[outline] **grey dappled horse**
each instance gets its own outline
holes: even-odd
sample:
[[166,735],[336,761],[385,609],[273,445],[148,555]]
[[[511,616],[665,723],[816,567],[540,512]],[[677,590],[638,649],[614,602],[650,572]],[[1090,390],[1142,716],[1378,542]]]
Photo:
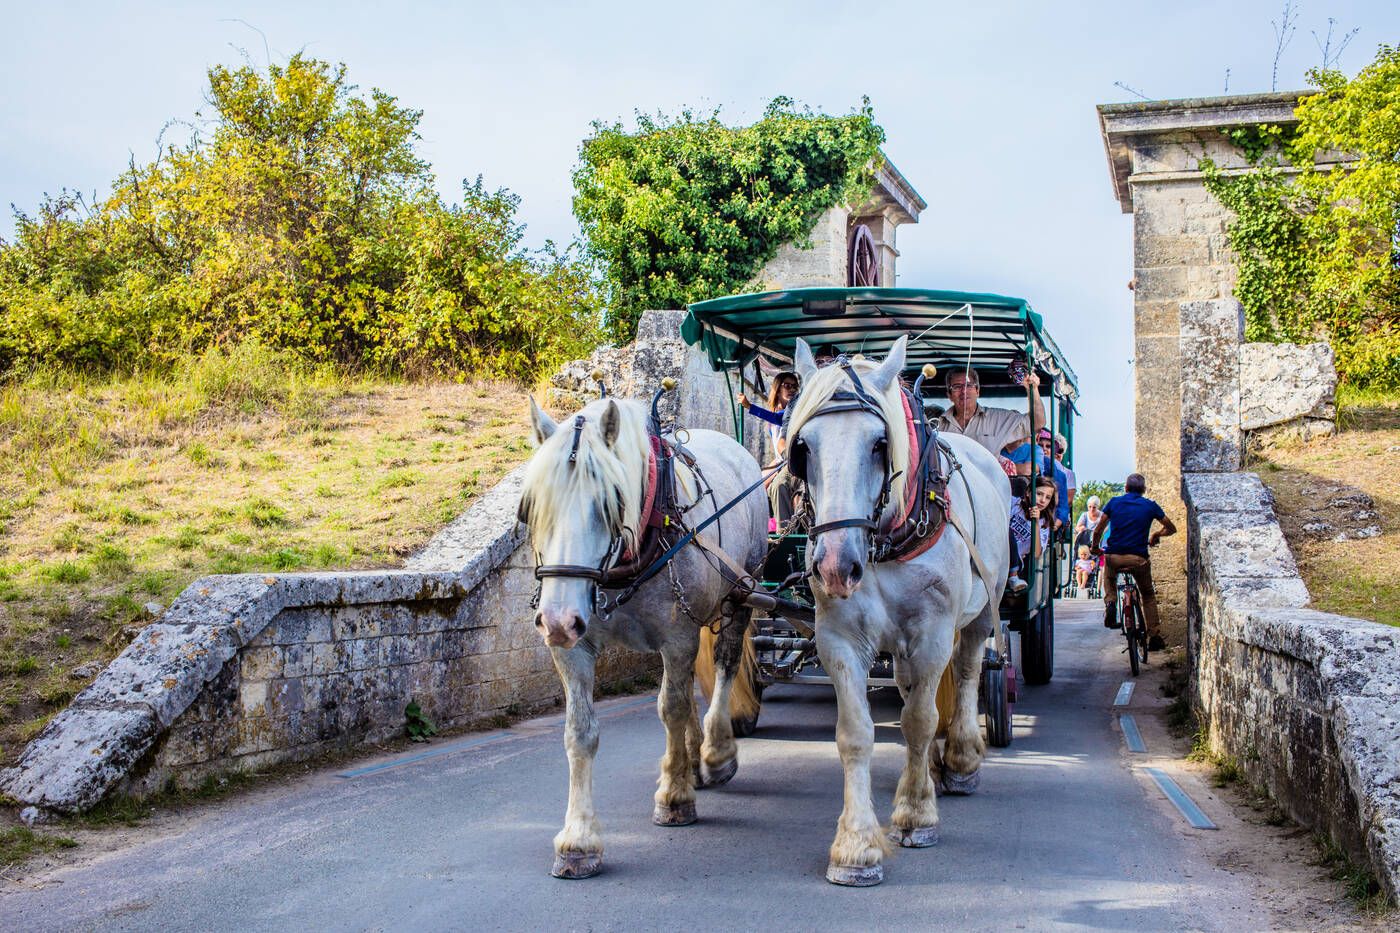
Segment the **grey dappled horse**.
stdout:
[[[837,884],[870,885],[883,880],[882,862],[891,840],[913,848],[936,843],[939,818],[932,762],[939,722],[934,693],[951,658],[957,694],[939,776],[950,791],[968,793],[975,787],[985,748],[977,723],[977,695],[985,638],[993,631],[1008,569],[1009,482],[994,457],[976,443],[957,435],[941,436],[961,465],[948,480],[948,501],[988,565],[994,593],[974,570],[966,540],[950,525],[930,549],[908,561],[870,562],[870,532],[856,522],[811,536],[806,556],[816,605],[816,643],[821,662],[835,685],[838,708],[836,739],[845,774],[845,803],[831,848],[827,879]],[[799,339],[794,357],[803,388],[789,420],[789,452],[801,443],[815,526],[872,517],[887,482],[891,485],[881,524],[887,525],[904,497],[910,447],[899,385],[907,341],[902,336],[882,364],[861,360],[851,364],[884,416],[831,401],[834,393],[856,388],[838,364],[818,369],[807,344]],[[895,679],[905,703],[900,722],[908,753],[897,789],[888,837],[877,820],[872,803],[869,768],[875,734],[866,694],[868,673],[878,651],[893,655]],[[828,406],[847,410],[822,412]]]
[[[731,697],[751,611],[739,606],[714,643],[716,679],[702,737],[693,692],[693,668],[700,639],[700,622],[717,621],[736,574],[718,558],[693,544],[680,549],[665,569],[640,587],[632,600],[603,617],[595,610],[598,584],[587,576],[543,576],[535,622],[550,650],[567,695],[565,742],[570,771],[569,798],[564,827],[555,838],[555,877],[586,878],[600,871],[603,842],[592,799],[592,767],[599,735],[593,703],[594,662],[599,648],[610,643],[661,654],[664,671],[657,709],[666,729],[666,747],[655,802],[654,823],[671,826],[694,823],[696,778],[703,787],[726,782],[737,770],[737,749],[731,726]],[[641,541],[649,450],[646,403],[633,400],[598,400],[561,428],[531,400],[531,422],[537,450],[527,468],[520,513],[529,530],[538,566],[598,569],[617,559],[617,544]],[[686,524],[693,528],[759,481],[760,471],[752,455],[728,436],[705,430],[691,430],[686,443],[702,477],[676,458],[676,487]],[[748,572],[756,571],[767,546],[767,499],[760,484],[703,532],[708,547],[722,550]],[[683,608],[673,586],[683,594]]]

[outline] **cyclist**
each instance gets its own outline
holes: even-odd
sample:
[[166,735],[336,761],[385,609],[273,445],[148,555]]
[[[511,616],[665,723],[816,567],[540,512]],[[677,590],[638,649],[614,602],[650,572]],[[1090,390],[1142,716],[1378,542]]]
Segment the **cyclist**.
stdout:
[[[1157,545],[1161,538],[1176,533],[1177,529],[1158,504],[1145,496],[1145,477],[1134,472],[1125,479],[1125,494],[1115,497],[1105,506],[1094,530],[1091,548],[1093,554],[1105,554],[1103,577],[1105,603],[1105,625],[1116,629],[1122,622],[1115,617],[1117,593],[1117,573],[1124,570],[1132,575],[1141,594],[1145,621],[1149,638],[1148,650],[1161,650],[1166,646],[1161,635],[1155,592],[1153,587],[1148,547]],[[1113,533],[1107,545],[1100,550],[1100,542],[1111,520],[1113,525]],[[1161,529],[1151,531],[1153,520],[1161,522]]]

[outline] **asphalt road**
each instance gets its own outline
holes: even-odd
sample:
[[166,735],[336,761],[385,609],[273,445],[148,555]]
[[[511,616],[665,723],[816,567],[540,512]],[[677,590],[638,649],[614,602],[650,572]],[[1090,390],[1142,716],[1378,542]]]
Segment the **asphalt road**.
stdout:
[[[1193,834],[1129,760],[1111,703],[1128,670],[1088,603],[1060,602],[1054,683],[1021,691],[1011,748],[990,751],[977,795],[940,799],[942,839],[933,849],[898,851],[878,888],[844,890],[824,882],[827,853],[841,805],[841,772],[833,740],[834,700],[824,687],[780,687],[768,691],[757,735],[741,741],[739,774],[728,786],[700,793],[698,825],[664,830],[649,822],[663,733],[649,698],[627,698],[606,705],[596,776],[596,801],[607,844],[604,874],[571,883],[550,878],[551,840],[563,820],[567,777],[558,715],[518,725],[507,732],[442,740],[426,749],[369,759],[198,810],[195,815],[151,827],[128,848],[37,875],[41,890],[8,885],[0,893],[0,930],[593,930],[1044,929],[1163,930],[1248,928],[1252,915],[1248,882],[1213,866],[1192,841]],[[901,762],[898,696],[882,690],[873,696],[877,727],[873,772],[877,811],[887,818]]]

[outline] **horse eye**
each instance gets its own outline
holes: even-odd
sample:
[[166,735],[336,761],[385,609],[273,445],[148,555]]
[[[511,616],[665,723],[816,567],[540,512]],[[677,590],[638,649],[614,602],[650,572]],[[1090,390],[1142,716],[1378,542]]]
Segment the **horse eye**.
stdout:
[[873,447],[872,454],[880,456],[884,455],[887,449],[888,445],[887,439],[883,438],[879,438],[875,443]]

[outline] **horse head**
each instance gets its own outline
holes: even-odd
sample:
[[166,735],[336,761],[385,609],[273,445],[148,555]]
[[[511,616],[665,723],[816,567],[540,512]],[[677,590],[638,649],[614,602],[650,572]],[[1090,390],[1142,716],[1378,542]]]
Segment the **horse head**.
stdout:
[[806,481],[813,520],[807,560],[826,595],[847,599],[860,586],[872,539],[886,503],[902,501],[904,477],[894,475],[908,459],[908,445],[898,381],[905,362],[906,339],[902,335],[881,364],[860,360],[818,368],[807,344],[799,338],[794,359],[804,389],[790,418],[789,459],[791,473]]
[[647,461],[646,433],[639,403],[602,400],[590,404],[564,424],[557,424],[531,400],[532,435],[538,449],[527,467],[518,518],[527,526],[541,584],[535,622],[547,646],[570,649],[584,635],[596,612],[599,584],[604,570],[615,560],[623,542],[635,536]]

